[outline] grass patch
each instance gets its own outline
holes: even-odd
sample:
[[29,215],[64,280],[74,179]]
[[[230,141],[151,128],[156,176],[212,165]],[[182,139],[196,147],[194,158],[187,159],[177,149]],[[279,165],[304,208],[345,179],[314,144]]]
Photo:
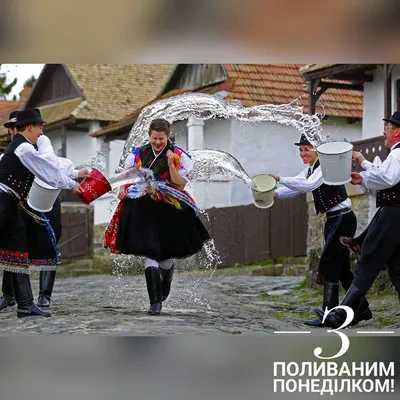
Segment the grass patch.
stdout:
[[259,296],[262,298],[267,298],[269,300],[273,301],[277,301],[282,299],[282,296],[274,295],[268,295],[268,293],[266,292],[261,292]]
[[397,322],[393,319],[393,316],[385,316],[379,315],[381,316],[377,316],[377,318],[380,324],[384,326],[393,325]]
[[306,278],[304,279],[297,285],[293,288],[295,290],[299,290],[307,288],[307,280]]

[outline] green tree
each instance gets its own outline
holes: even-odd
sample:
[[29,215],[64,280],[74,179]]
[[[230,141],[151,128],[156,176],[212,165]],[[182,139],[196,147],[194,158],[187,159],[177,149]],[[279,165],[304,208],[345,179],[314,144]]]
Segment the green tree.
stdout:
[[25,88],[33,88],[34,84],[36,83],[37,79],[33,74],[29,79],[26,80],[23,86]]
[[[10,83],[8,83],[6,82],[7,78],[5,73],[0,73],[0,99],[6,99],[7,95],[9,95],[16,84],[17,82],[17,78],[16,78]],[[1,68],[1,63],[0,66]]]

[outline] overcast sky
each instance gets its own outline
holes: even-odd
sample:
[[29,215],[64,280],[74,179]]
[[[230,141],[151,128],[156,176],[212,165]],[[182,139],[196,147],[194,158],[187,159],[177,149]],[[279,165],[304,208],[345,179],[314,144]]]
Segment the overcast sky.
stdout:
[[17,80],[17,83],[8,97],[9,100],[11,100],[14,94],[18,97],[20,91],[22,90],[24,82],[32,76],[38,77],[41,71],[45,64],[2,64],[0,68],[0,72],[5,73],[7,77],[7,82],[11,82],[16,76]]

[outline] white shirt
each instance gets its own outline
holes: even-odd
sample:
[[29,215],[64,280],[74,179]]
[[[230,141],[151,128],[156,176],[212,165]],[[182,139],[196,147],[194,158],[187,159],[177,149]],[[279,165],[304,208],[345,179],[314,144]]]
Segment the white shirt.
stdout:
[[72,179],[77,179],[79,171],[74,169],[74,165],[72,161],[66,158],[56,156],[50,140],[47,136],[41,135],[38,139],[36,145],[37,145],[39,154],[58,167],[59,170],[65,175],[66,175]]
[[361,186],[363,189],[369,191],[386,189],[394,186],[400,182],[400,148],[394,149],[400,142],[398,142],[391,147],[391,151],[385,160],[380,165],[377,163],[372,163],[366,160],[362,162],[361,166],[365,171],[359,172],[363,179]]
[[[49,155],[46,151],[42,154],[34,148],[32,144],[26,142],[21,144],[15,149],[14,153],[28,170],[43,181],[54,187],[62,189],[72,189],[76,184],[76,182],[62,172],[66,169],[66,163],[62,169],[60,163],[56,163]],[[5,185],[1,185],[0,187],[4,192],[11,188],[9,188]],[[54,157],[56,157],[53,152]],[[3,155],[0,158],[1,159]]]
[[[317,167],[311,175],[307,178],[309,168],[313,169],[313,166],[309,166],[303,170],[300,174],[294,177],[280,177],[280,183],[286,187],[281,187],[276,190],[276,192],[279,198],[286,198],[295,197],[303,193],[310,192],[315,190],[324,183],[323,180],[322,171],[320,166]],[[346,208],[351,208],[351,202],[350,197],[342,202],[335,206],[329,209],[328,212],[335,211]]]

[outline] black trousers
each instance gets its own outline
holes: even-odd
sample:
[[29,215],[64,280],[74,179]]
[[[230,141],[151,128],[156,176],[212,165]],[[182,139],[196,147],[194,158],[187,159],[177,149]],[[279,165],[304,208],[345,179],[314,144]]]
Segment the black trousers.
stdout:
[[337,283],[340,281],[346,290],[349,288],[353,280],[353,274],[350,269],[350,253],[347,247],[341,244],[340,239],[341,236],[353,237],[357,228],[357,220],[353,210],[344,214],[332,217],[327,216],[327,218],[324,229],[324,234],[325,244],[322,251],[318,269],[319,275],[323,277],[324,281],[328,282]]
[[356,265],[354,284],[358,289],[365,293],[369,290],[381,271],[382,266],[387,265],[390,278],[396,290],[400,293],[400,237],[399,233],[400,215],[400,207],[390,206],[385,206],[380,212],[376,214],[369,226],[361,251],[361,255]]

